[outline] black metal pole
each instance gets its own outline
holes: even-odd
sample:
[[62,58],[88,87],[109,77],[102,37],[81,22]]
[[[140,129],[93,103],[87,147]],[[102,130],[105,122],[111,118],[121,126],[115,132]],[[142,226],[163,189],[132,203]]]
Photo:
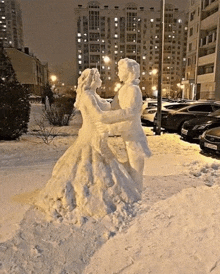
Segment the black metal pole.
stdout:
[[160,30],[159,53],[159,57],[160,63],[159,61],[158,78],[158,86],[157,105],[157,118],[156,122],[155,133],[156,135],[160,135],[161,133],[161,114],[162,96],[162,84],[163,66],[163,57],[164,39],[164,22],[165,4],[165,0],[160,0],[160,15],[161,19],[160,26]]

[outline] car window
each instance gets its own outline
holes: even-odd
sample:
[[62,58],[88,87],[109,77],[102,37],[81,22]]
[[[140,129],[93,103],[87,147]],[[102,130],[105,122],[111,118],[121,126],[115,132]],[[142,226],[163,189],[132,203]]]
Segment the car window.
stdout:
[[199,105],[195,106],[192,106],[188,108],[188,111],[191,112],[204,112],[208,113],[213,111],[212,106],[210,105]]
[[167,109],[173,109],[177,110],[187,106],[187,104],[183,103],[185,104],[179,104],[171,105],[163,106]]

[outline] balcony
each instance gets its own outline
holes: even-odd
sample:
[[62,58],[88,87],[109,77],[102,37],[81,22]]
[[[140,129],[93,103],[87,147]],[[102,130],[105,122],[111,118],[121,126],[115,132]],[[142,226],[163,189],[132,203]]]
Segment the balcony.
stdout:
[[204,18],[201,22],[201,30],[211,29],[213,27],[217,25],[218,20],[219,16],[218,9],[217,9],[212,12],[215,12],[210,15],[208,14],[210,13],[206,13],[202,18]]
[[215,63],[216,55],[215,53],[207,55],[206,55],[199,58],[198,61],[198,66],[203,66],[207,64],[214,63]]

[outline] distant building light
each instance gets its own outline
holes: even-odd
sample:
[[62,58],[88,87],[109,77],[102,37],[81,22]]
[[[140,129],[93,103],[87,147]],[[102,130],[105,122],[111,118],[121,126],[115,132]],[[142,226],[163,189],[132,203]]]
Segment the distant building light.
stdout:
[[141,57],[145,60],[146,58],[146,56]]
[[180,19],[178,19],[178,23],[182,23],[182,20]]
[[154,19],[150,19],[150,22],[154,22]]
[[82,57],[82,55],[78,55],[78,58],[81,59]]
[[109,75],[108,80],[111,80],[111,77]]
[[80,37],[81,37],[81,33],[78,33],[77,36]]
[[78,63],[81,64],[82,64],[82,63],[81,59]]
[[143,72],[142,71],[142,75],[145,75],[147,73]]
[[145,90],[145,87],[142,87],[142,90]]
[[78,39],[78,42],[81,42],[81,39]]
[[115,16],[114,21],[117,22],[118,20],[117,16],[116,18]]
[[118,34],[115,34],[114,37],[117,38],[118,38]]

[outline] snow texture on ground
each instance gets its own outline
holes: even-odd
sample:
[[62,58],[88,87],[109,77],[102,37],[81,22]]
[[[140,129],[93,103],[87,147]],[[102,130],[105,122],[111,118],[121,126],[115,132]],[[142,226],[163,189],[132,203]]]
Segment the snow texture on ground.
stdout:
[[[62,128],[55,128],[60,134],[49,145],[45,144],[41,138],[37,138],[36,124],[33,113],[39,118],[41,105],[32,105],[32,115],[29,127],[32,134],[24,135],[20,141],[6,142],[0,141],[0,274],[23,274],[40,273],[45,274],[52,273],[67,274],[124,273],[129,274],[164,273],[168,274],[173,273],[178,274],[193,273],[197,274],[220,273],[220,247],[219,243],[220,227],[220,191],[219,187],[220,163],[218,158],[201,155],[199,146],[182,141],[177,134],[163,134],[159,136],[154,136],[150,128],[144,128],[153,156],[146,161],[142,200],[130,209],[130,214],[121,217],[121,221],[117,228],[111,225],[107,218],[98,223],[91,218],[85,219],[80,227],[61,222],[50,222],[46,221],[42,212],[38,211],[30,205],[33,195],[44,186],[50,177],[54,164],[69,146],[75,141],[80,125],[79,116],[71,121],[71,126]],[[121,158],[125,157],[122,140],[118,137],[109,137],[109,143]]]

